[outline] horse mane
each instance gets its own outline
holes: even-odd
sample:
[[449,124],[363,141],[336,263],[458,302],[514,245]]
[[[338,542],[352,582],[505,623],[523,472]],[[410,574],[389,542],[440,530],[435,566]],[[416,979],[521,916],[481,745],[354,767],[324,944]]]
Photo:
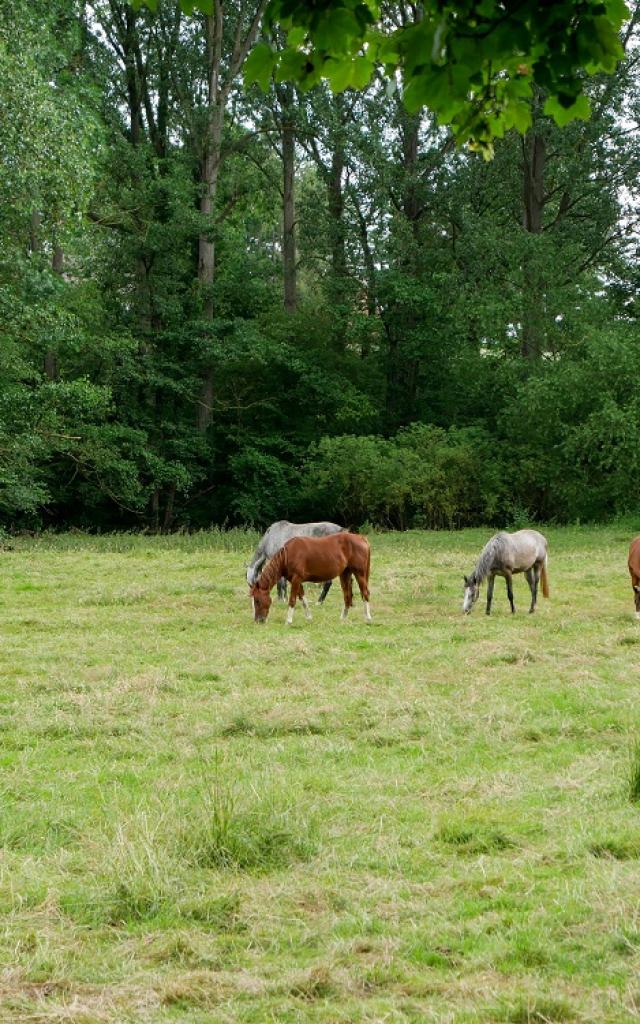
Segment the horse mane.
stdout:
[[506,546],[505,541],[506,534],[503,532],[499,532],[490,539],[482,550],[475,568],[472,574],[477,583],[481,583],[490,573],[497,560],[504,552]]
[[283,570],[286,559],[285,549],[283,546],[269,561],[261,573],[255,584],[262,589],[271,590],[277,581],[284,574]]

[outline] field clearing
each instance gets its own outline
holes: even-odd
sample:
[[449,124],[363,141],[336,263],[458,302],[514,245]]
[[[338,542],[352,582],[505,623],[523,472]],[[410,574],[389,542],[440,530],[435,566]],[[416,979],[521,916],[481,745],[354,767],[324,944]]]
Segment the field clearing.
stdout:
[[365,626],[356,587],[351,618],[342,624],[339,583],[309,624],[298,607],[293,627],[285,627],[285,607],[274,602],[266,627],[253,625],[243,570],[255,537],[237,532],[166,538],[68,535],[20,540],[1,555],[0,734],[0,1021],[80,1024],[177,1021],[192,1024],[492,1022],[618,1022],[640,1020],[640,807],[628,796],[632,750],[640,736],[640,623],[636,622],[625,558],[633,528],[549,528],[551,600],[540,597],[536,616],[528,616],[529,590],[522,576],[514,580],[517,616],[510,616],[503,580],[497,580],[491,619],[480,602],[470,618],[461,616],[462,580],[491,532],[372,534],[372,627]]

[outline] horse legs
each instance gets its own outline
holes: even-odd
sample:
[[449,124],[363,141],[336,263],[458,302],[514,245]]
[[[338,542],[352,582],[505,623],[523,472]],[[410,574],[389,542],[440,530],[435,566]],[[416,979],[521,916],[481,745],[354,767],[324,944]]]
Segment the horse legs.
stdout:
[[281,601],[286,601],[287,595],[287,581],[285,577],[280,577],[277,582],[277,589],[278,599]]
[[637,619],[640,619],[640,577],[634,571],[630,569],[631,575],[632,588],[634,593],[635,609],[635,615]]
[[299,577],[294,577],[291,581],[291,587],[289,601],[289,609],[287,615],[287,624],[292,624],[294,611],[295,606],[299,591],[301,590],[301,585]]
[[344,600],[344,607],[341,616],[341,620],[346,620],[349,609],[352,605],[353,601],[353,597],[352,578],[351,571],[347,569],[340,575],[340,579]]
[[299,590],[299,595],[301,599],[305,613],[306,620],[311,620],[312,616],[307,599],[304,595],[304,591],[302,585],[300,585]]
[[494,587],[495,579],[495,575],[491,574],[488,579],[487,588],[487,595],[486,614],[490,615],[493,596]]
[[322,604],[324,601],[332,584],[333,580],[328,580],[322,584],[321,592],[318,600],[318,604]]
[[535,563],[530,569],[525,572],[525,575],[530,587],[531,595],[531,605],[529,611],[530,614],[534,612],[536,607],[537,599],[538,586],[541,568],[539,564]]
[[504,573],[506,583],[508,598],[510,603],[512,615],[515,613],[514,599],[513,595],[512,580],[512,575],[509,570],[505,570]]
[[373,622],[370,610],[369,599],[369,590],[365,572],[355,572],[356,579],[364,604],[364,617],[366,622]]

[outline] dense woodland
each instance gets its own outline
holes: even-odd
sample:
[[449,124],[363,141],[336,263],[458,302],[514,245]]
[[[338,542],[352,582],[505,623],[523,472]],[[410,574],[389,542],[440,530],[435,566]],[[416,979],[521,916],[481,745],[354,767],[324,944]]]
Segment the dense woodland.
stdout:
[[[535,97],[531,130],[499,139],[492,162],[456,145],[429,113],[407,114],[401,90],[382,81],[334,95],[323,84],[303,94],[292,84],[244,87],[243,66],[262,29],[263,0],[217,0],[214,16],[183,14],[174,0],[160,0],[156,14],[119,0],[3,0],[0,20],[0,523],[11,529],[55,527],[164,529],[321,517],[402,528],[602,519],[638,509],[640,494],[640,41],[633,21],[624,29],[625,60],[614,75],[589,80],[593,117],[559,128],[542,113],[544,96]],[[385,17],[400,24],[416,13],[405,1],[385,4]]]

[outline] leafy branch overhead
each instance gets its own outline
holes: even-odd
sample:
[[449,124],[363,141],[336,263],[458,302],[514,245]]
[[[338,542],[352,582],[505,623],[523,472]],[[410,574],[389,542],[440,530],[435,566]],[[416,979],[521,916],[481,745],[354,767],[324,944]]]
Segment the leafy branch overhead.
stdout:
[[[409,21],[395,17],[394,5],[368,0],[270,0],[265,19],[266,37],[276,25],[286,32],[287,47],[276,50],[266,40],[256,44],[245,65],[245,80],[266,90],[271,80],[293,82],[306,91],[326,78],[335,93],[351,88],[363,90],[379,70],[385,74],[389,93],[402,83],[404,103],[410,112],[426,107],[433,111],[441,125],[449,125],[459,143],[467,143],[490,156],[494,139],[513,127],[524,133],[531,124],[530,101],[535,84],[547,96],[545,110],[560,125],[589,116],[589,102],[583,90],[586,75],[613,72],[623,52],[618,34],[629,11],[622,0],[567,0],[545,4],[531,0],[463,0],[459,3],[431,0],[413,6],[414,15]],[[180,0],[183,10],[211,13],[214,0]],[[144,0],[152,8],[158,0]]]

